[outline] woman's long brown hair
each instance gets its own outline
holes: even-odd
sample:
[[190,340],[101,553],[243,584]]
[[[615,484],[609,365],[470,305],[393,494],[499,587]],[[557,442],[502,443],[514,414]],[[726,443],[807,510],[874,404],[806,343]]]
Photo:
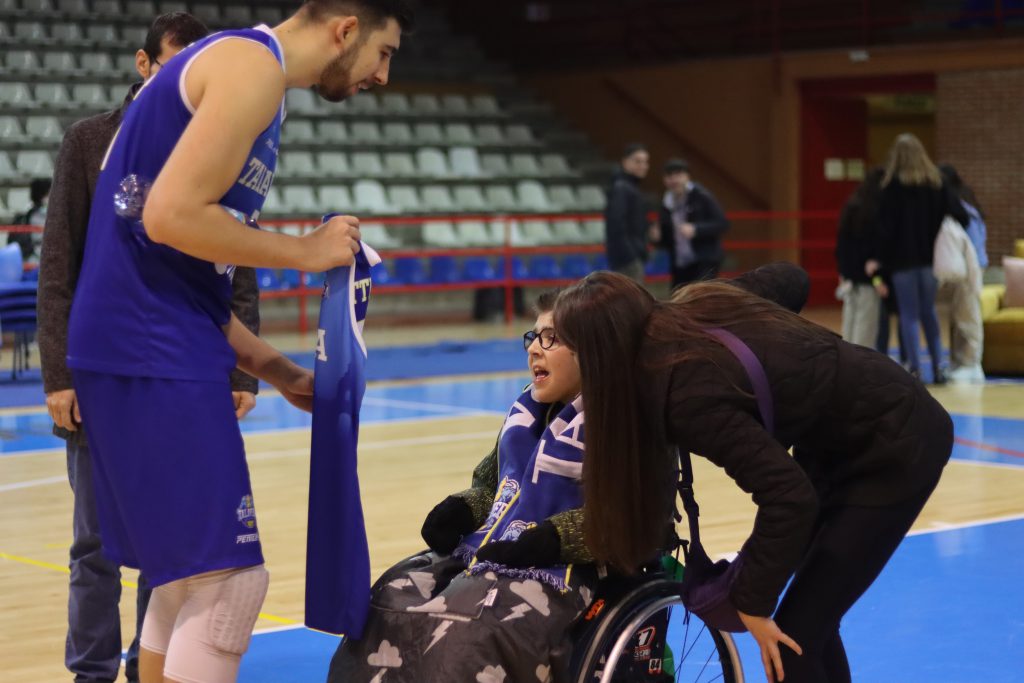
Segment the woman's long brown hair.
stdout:
[[[796,341],[818,327],[776,304],[721,280],[694,284],[677,290],[670,303],[658,303],[644,288],[623,275],[597,271],[561,293],[555,305],[555,326],[561,339],[578,355],[586,420],[584,475],[585,541],[597,560],[629,572],[655,557],[664,546],[675,493],[674,445],[669,442],[664,415],[656,410],[640,387],[641,370],[670,372],[670,366],[702,355],[707,343],[687,344],[693,340],[707,341],[706,327],[729,328],[742,321],[757,321],[773,326],[782,337]],[[645,338],[658,343],[656,357],[639,358]]]

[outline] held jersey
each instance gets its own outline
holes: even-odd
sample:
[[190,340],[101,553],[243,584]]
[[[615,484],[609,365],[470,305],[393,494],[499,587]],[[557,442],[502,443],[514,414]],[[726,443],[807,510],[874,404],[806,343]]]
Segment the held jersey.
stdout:
[[364,244],[353,265],[335,268],[327,272],[320,312],[314,374],[314,402],[312,424],[305,608],[305,624],[313,629],[360,638],[366,620],[370,598],[370,564],[357,473],[357,446],[360,408],[365,388],[366,347],[361,335],[371,289],[370,268],[380,262],[380,256]]
[[[225,380],[237,361],[221,329],[230,320],[233,267],[201,260],[150,240],[140,219],[147,194],[195,112],[185,93],[185,78],[191,64],[209,46],[227,39],[251,40],[267,48],[284,67],[282,47],[268,27],[261,27],[216,33],[185,48],[146,82],[130,105],[104,159],[92,203],[83,262],[69,322],[68,365],[72,368],[117,374],[192,380]],[[284,102],[271,124],[258,136],[235,183],[219,202],[233,217],[253,226],[270,187],[276,166]]]

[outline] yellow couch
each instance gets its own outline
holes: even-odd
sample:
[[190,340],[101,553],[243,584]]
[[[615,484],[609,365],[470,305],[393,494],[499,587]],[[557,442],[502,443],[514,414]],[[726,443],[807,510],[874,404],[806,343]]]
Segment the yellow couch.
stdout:
[[[1005,285],[984,285],[981,297],[982,316],[984,327],[984,342],[982,363],[985,374],[1024,374],[1024,307],[1003,308]],[[1016,240],[1014,250],[1015,256],[1024,258],[1024,240]]]

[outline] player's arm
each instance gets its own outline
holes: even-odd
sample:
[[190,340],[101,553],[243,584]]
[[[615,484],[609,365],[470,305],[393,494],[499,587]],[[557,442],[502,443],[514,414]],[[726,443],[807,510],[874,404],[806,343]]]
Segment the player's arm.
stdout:
[[150,190],[142,218],[147,234],[152,240],[206,261],[258,267],[289,268],[319,271],[350,262],[358,248],[357,220],[349,218],[336,219],[301,239],[273,232],[250,230],[228,215],[217,203],[238,179],[256,138],[275,118],[285,89],[285,76],[278,62],[266,48],[251,41],[228,39],[212,45],[195,60],[185,78],[185,93],[196,111]]
[[306,411],[312,411],[313,379],[313,372],[298,365],[246,328],[233,313],[230,320],[224,329],[227,340],[237,354],[237,366],[242,370],[273,385],[289,402]]

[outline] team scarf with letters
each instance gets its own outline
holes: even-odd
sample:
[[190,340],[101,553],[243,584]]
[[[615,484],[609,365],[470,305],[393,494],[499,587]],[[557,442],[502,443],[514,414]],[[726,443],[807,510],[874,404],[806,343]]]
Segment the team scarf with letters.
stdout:
[[581,507],[583,499],[581,484],[584,450],[584,413],[581,396],[564,406],[548,424],[547,418],[554,406],[536,401],[529,387],[516,401],[509,410],[498,440],[499,484],[489,516],[481,529],[466,537],[454,554],[470,563],[469,572],[475,574],[491,571],[509,577],[539,580],[563,591],[567,590],[571,566],[515,568],[488,562],[476,562],[472,559],[479,547],[493,541],[515,541],[523,531],[540,523],[555,514]]

